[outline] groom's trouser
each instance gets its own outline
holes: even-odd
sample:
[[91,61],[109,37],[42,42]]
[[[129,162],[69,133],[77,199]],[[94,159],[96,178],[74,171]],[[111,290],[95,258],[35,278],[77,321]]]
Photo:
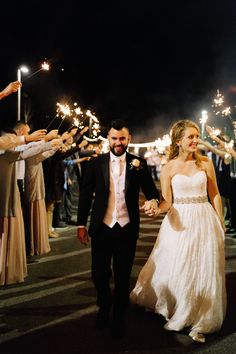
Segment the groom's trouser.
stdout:
[[[109,309],[112,304],[114,316],[122,316],[129,303],[129,290],[130,276],[134,259],[137,239],[136,235],[131,230],[130,224],[128,224],[122,228],[117,224],[112,228],[110,228],[103,223],[98,233],[92,239],[92,278],[97,291],[97,305],[105,309]],[[112,297],[110,285],[110,279],[113,271],[114,278],[114,292]]]

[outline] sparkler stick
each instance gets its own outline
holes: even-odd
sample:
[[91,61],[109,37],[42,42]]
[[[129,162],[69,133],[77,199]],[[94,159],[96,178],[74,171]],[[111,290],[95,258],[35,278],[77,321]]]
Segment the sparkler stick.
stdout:
[[48,71],[50,68],[49,64],[45,62],[42,63],[44,64],[42,64],[40,69],[37,70],[23,80],[21,81],[24,82],[29,79],[35,75],[39,72],[43,70]]
[[64,121],[66,117],[63,117],[57,129],[59,130],[59,129]]
[[45,129],[48,130],[49,126],[52,126],[50,125],[54,122],[52,121],[56,121],[54,120],[59,116],[55,115],[54,117],[49,123]]

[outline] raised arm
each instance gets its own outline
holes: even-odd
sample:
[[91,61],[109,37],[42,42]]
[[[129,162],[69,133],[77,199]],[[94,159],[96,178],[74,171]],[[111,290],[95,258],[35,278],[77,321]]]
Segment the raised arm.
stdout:
[[207,141],[205,141],[201,139],[199,139],[199,143],[207,147],[207,149],[223,158],[226,165],[231,163],[231,157],[230,153],[225,150],[226,149],[222,150],[218,149],[212,145]]
[[5,135],[0,137],[0,149],[5,150],[11,149],[17,146],[25,144],[25,140],[24,136],[17,136],[13,134],[7,134]]
[[0,92],[0,99],[1,99],[9,95],[14,92],[16,92],[19,88],[20,86],[21,88],[21,83],[19,81],[15,81],[10,83],[1,91]]

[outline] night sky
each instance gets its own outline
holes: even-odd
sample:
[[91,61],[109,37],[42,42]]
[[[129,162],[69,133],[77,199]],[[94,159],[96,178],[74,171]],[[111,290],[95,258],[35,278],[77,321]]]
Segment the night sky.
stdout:
[[[63,100],[72,103],[76,100],[82,109],[90,109],[95,112],[101,124],[105,128],[110,119],[120,117],[128,121],[134,134],[134,140],[145,141],[161,136],[168,132],[172,123],[181,118],[190,118],[198,122],[203,109],[210,110],[212,100],[217,89],[221,90],[230,105],[236,105],[236,0],[223,1],[193,0],[185,1],[128,1],[66,1],[62,6],[56,2],[31,1],[9,2],[1,13],[1,89],[10,81],[16,80],[17,67],[25,63],[34,73],[46,58],[52,67],[49,72],[41,72],[23,82],[22,95],[23,108],[28,109],[28,115],[34,128],[45,127],[54,116],[56,111],[56,102]],[[2,127],[8,125],[16,120],[17,94],[0,101],[0,118]],[[219,122],[214,121],[215,117],[210,116],[208,124],[218,126]]]

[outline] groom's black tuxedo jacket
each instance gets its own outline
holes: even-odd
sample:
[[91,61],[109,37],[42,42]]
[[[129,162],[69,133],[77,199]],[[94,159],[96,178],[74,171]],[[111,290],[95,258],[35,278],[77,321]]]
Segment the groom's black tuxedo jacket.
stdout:
[[[91,159],[88,164],[79,199],[78,214],[78,225],[86,225],[92,202],[94,196],[89,231],[89,236],[94,237],[98,231],[103,221],[106,210],[108,205],[110,173],[109,167],[110,153],[107,153]],[[147,167],[146,160],[126,152],[126,165],[125,188],[125,198],[133,234],[138,238],[140,216],[139,218],[139,197],[140,187],[147,200],[154,199],[159,199],[159,193],[149,172]],[[140,168],[133,167],[131,160],[136,159],[140,160]]]

